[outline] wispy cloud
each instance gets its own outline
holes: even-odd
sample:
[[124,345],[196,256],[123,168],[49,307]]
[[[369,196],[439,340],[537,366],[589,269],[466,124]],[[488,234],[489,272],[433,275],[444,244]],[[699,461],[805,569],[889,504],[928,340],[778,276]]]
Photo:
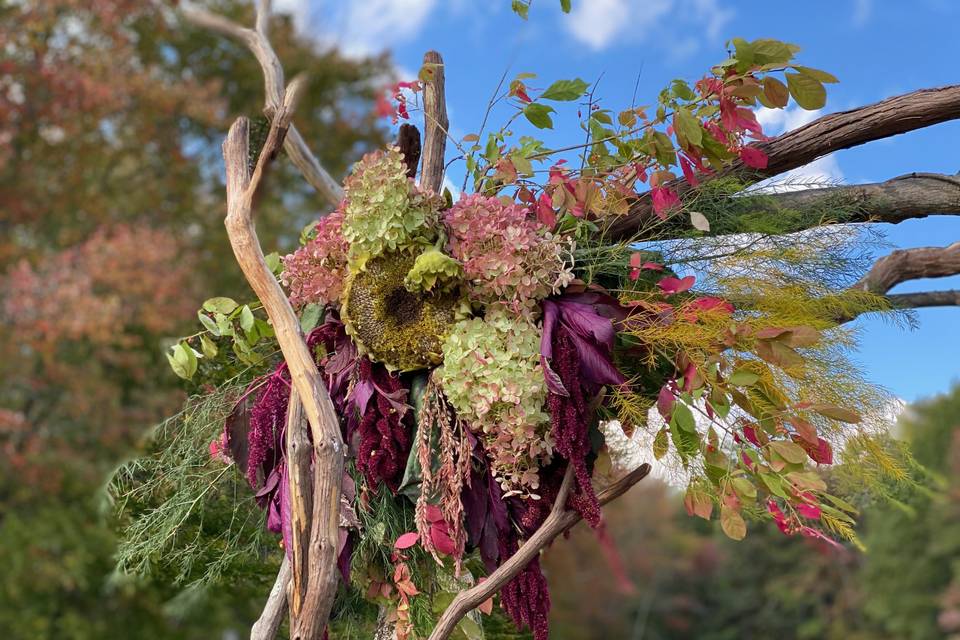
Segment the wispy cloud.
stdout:
[[720,0],[586,0],[575,4],[571,14],[562,18],[564,26],[574,39],[597,52],[617,44],[642,42],[654,40],[665,46],[675,58],[683,58],[696,53],[702,40],[683,36],[680,30],[690,27],[705,35],[707,42],[721,38],[723,29],[733,17],[733,11],[722,6]]
[[854,0],[854,4],[852,22],[855,27],[863,27],[870,19],[873,13],[874,5],[873,0]]
[[303,35],[313,37],[321,45],[337,45],[345,55],[360,57],[378,53],[395,45],[417,37],[432,12],[440,5],[436,0],[356,0],[349,2],[337,0],[275,0],[275,10],[292,15],[298,31]]

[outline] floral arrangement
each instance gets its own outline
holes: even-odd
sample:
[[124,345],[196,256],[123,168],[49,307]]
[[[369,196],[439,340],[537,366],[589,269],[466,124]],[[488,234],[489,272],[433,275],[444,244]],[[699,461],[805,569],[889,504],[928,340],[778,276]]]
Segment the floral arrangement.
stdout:
[[[475,135],[461,141],[476,192],[454,199],[423,190],[409,177],[402,152],[393,147],[364,156],[347,179],[341,206],[305,231],[297,251],[271,262],[295,309],[338,413],[349,456],[340,552],[343,587],[389,609],[401,639],[428,627],[434,600],[477,581],[507,560],[546,519],[569,469],[573,480],[567,504],[600,533],[604,524],[597,491],[602,469],[623,464],[612,433],[649,435],[650,457],[683,481],[689,514],[718,521],[730,538],[744,538],[748,519],[770,520],[782,531],[836,544],[835,538],[854,540],[852,506],[830,492],[815,468],[835,462],[835,447],[854,436],[846,428],[883,399],[843,363],[841,351],[850,339],[836,320],[853,310],[881,308],[882,303],[863,291],[832,297],[795,269],[808,255],[799,239],[788,250],[761,243],[716,257],[698,274],[680,270],[708,259],[671,244],[657,244],[652,229],[688,215],[693,238],[724,221],[725,210],[710,210],[711,195],[731,186],[717,179],[680,198],[670,168],[676,164],[692,187],[734,161],[761,168],[767,157],[749,141],[764,139],[751,106],[786,106],[788,87],[771,75],[790,67],[789,90],[802,106],[816,109],[815,88],[831,76],[790,63],[796,48],[772,41],[738,42],[736,54],[693,87],[679,80],[662,93],[655,117],[633,107],[613,118],[590,100],[586,120],[593,139],[577,172],[559,160],[549,167],[545,184],[536,184],[531,163],[548,155],[534,139],[509,148],[507,128],[491,135],[482,150]],[[285,433],[291,383],[285,363],[277,362],[271,327],[251,306],[213,297],[199,313],[205,330],[178,343],[169,357],[177,373],[216,381],[224,356],[256,370],[209,447],[213,463],[239,465],[267,513],[266,524],[290,548],[290,503]],[[530,627],[536,640],[547,638],[548,590],[536,559],[500,590],[500,604],[519,627]],[[551,125],[549,102],[577,101],[587,89],[582,81],[559,81],[531,100],[528,74],[509,85],[519,113],[537,128]],[[649,184],[652,209],[641,236],[607,240],[604,231],[622,217],[638,183]],[[811,238],[808,252],[823,252]]]

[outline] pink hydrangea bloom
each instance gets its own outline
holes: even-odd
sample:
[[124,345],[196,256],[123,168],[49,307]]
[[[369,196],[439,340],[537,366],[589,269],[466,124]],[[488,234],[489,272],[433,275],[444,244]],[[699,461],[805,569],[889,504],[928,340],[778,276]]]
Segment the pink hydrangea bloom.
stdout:
[[478,302],[488,304],[497,302],[506,303],[514,312],[525,313],[535,309],[537,302],[567,285],[572,279],[572,247],[567,241],[553,235],[534,217],[529,209],[518,204],[506,203],[497,198],[474,194],[465,196],[443,215],[449,233],[448,252],[463,264],[465,276],[470,285],[471,296]]
[[347,271],[347,253],[349,246],[342,234],[343,212],[339,209],[319,221],[314,231],[314,238],[294,252],[282,258],[284,270],[280,277],[284,285],[288,288],[290,301],[295,306],[302,306],[309,303],[317,303],[324,304],[336,301],[340,296]]

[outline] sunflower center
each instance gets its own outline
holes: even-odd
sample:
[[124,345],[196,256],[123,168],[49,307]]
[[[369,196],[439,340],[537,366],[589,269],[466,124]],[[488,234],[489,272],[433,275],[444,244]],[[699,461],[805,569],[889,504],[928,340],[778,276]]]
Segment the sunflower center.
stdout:
[[385,299],[385,304],[388,315],[393,319],[398,327],[404,327],[420,320],[423,308],[423,303],[422,296],[411,293],[405,287],[401,286],[393,289],[388,293]]

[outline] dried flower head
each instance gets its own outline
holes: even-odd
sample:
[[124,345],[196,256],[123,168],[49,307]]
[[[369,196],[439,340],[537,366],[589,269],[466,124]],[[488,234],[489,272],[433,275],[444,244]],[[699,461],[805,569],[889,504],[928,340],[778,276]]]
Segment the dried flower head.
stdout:
[[390,146],[386,151],[367,154],[356,166],[352,174],[345,182],[345,190],[343,235],[349,243],[350,257],[361,264],[367,259],[381,254],[419,245],[429,244],[436,240],[438,212],[442,200],[434,194],[420,191],[406,174],[407,169],[400,150]]
[[526,493],[538,488],[538,467],[550,460],[553,448],[549,431],[550,417],[544,410],[547,391],[540,362],[539,331],[536,326],[512,314],[502,304],[489,307],[484,319],[475,318],[457,323],[443,345],[443,366],[437,370],[436,377],[449,401],[461,418],[467,422],[475,433],[481,434],[494,474],[505,491]]
[[537,301],[565,287],[572,279],[572,246],[569,240],[553,235],[524,206],[505,203],[497,198],[468,194],[443,215],[449,234],[448,249],[450,254],[462,263],[472,299],[483,304],[505,303],[516,313],[532,314],[536,311]]
[[342,233],[343,212],[341,207],[318,222],[313,231],[314,237],[294,252],[282,258],[284,269],[281,275],[281,281],[288,288],[291,304],[298,306],[314,303],[325,304],[337,301],[340,297],[347,272],[347,255],[349,246]]

